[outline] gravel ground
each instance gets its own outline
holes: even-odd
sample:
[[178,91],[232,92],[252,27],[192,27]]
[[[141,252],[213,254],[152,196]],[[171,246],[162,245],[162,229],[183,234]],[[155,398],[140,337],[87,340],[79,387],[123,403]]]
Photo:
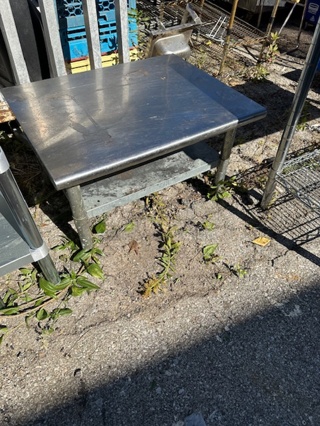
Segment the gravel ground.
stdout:
[[[237,48],[238,66],[224,77],[228,84],[267,107],[267,119],[239,131],[228,174],[236,176],[246,186],[247,192],[238,191],[220,203],[207,199],[208,177],[201,177],[174,186],[158,194],[151,206],[144,199],[114,210],[104,218],[107,226],[99,244],[104,254],[101,261],[105,277],[99,291],[71,299],[68,306],[73,310],[72,315],[60,319],[53,334],[42,336],[37,325],[19,327],[5,338],[1,347],[0,424],[14,426],[58,425],[65,426],[178,426],[191,425],[187,417],[193,414],[192,425],[223,426],[291,426],[320,424],[320,316],[319,279],[320,251],[318,238],[320,217],[279,190],[277,200],[267,212],[260,211],[259,204],[270,161],[275,154],[284,126],[311,35],[310,31],[303,33],[304,43],[294,56],[285,53],[288,41],[283,37],[283,51],[270,66],[268,78],[259,82],[244,77],[244,69],[250,70],[253,49]],[[61,235],[74,236],[74,228],[63,195],[52,193],[34,160],[23,150],[10,152],[11,140],[4,143],[41,234],[51,247],[61,243]],[[159,227],[155,220],[160,211],[165,216],[160,219],[173,228],[175,240],[180,242],[174,276],[157,295],[142,297],[140,291],[147,278],[159,272],[160,243]],[[319,76],[316,77],[308,96],[305,124],[295,135],[290,154],[319,146]],[[1,293],[21,280],[17,272],[0,278]],[[215,262],[204,262],[202,249],[209,244],[218,244]],[[54,250],[52,255],[60,271],[70,261]],[[297,29],[288,27],[283,33],[291,40]],[[261,246],[254,242],[259,236],[268,239],[267,245]],[[12,326],[19,325],[18,318],[1,322]],[[26,184],[25,168],[31,177]],[[211,140],[211,144],[219,145],[220,140]],[[199,48],[195,40],[194,51]],[[194,52],[192,60],[198,60]]]

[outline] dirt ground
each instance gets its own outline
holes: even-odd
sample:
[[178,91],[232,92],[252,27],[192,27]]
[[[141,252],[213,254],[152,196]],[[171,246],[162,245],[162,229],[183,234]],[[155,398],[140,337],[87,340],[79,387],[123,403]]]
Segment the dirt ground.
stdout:
[[[4,338],[0,351],[1,368],[0,389],[0,425],[110,425],[183,426],[186,416],[200,411],[207,425],[320,425],[319,384],[319,296],[318,291],[320,256],[318,236],[320,220],[317,214],[278,189],[277,197],[269,211],[262,211],[259,206],[269,167],[278,147],[312,35],[311,29],[303,31],[299,48],[291,53],[286,53],[294,47],[297,27],[288,25],[279,41],[280,53],[267,67],[268,75],[259,81],[251,78],[259,48],[239,46],[229,54],[226,71],[222,77],[225,82],[267,108],[267,119],[239,129],[228,171],[229,178],[235,175],[245,190],[238,187],[219,203],[208,199],[210,176],[203,176],[178,184],[151,197],[114,210],[104,216],[106,230],[97,243],[103,254],[100,258],[104,279],[93,279],[101,289],[67,301],[72,314],[59,319],[52,334],[43,336],[35,321],[27,329],[22,318],[2,318],[1,324],[18,328]],[[63,237],[76,238],[69,209],[63,194],[54,192],[31,153],[23,149],[12,149],[13,140],[7,138],[2,144],[44,239],[51,248],[61,244]],[[319,147],[320,135],[320,73],[315,78],[290,150],[291,155]],[[149,280],[162,270],[163,231],[172,230],[172,240],[179,242],[172,275],[156,294],[145,297],[141,295]],[[216,76],[220,59],[211,43],[194,38],[191,61]],[[50,251],[59,271],[79,267],[68,256],[68,252]],[[1,294],[9,287],[16,286],[21,277],[17,271],[0,279]],[[204,260],[204,247],[217,245],[212,260]],[[265,237],[266,246],[257,244],[258,237]],[[219,148],[221,139],[208,141]]]

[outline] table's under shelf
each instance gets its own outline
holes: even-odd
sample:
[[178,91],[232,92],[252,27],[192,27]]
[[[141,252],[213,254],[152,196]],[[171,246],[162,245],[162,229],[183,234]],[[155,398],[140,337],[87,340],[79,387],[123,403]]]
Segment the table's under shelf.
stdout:
[[147,163],[123,172],[95,182],[82,186],[82,194],[84,205],[89,217],[93,217],[117,207],[138,199],[205,172],[218,165],[219,157],[218,153],[204,141],[183,150]]
[[27,244],[14,228],[10,212],[1,194],[0,195],[0,210],[3,214],[0,213],[0,254],[1,252],[0,261],[0,276],[4,275],[28,264],[34,262],[29,246]]
[[277,181],[290,193],[316,212],[320,213],[320,150],[314,150],[314,151],[306,153],[296,158],[289,160],[285,163],[281,173],[277,175]]

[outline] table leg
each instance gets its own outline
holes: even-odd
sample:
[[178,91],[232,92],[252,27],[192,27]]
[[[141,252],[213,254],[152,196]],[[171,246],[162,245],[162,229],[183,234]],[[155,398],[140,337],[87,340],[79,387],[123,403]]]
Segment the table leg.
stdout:
[[57,272],[53,262],[49,254],[45,257],[37,261],[47,281],[48,281],[54,284],[58,284],[60,282],[60,278]]
[[92,248],[93,244],[92,233],[90,228],[87,214],[84,205],[80,186],[76,186],[65,190],[66,194],[70,204],[75,225],[78,232],[82,248],[88,250]]
[[218,184],[220,182],[225,180],[226,172],[228,165],[231,153],[231,151],[233,147],[235,139],[236,129],[233,129],[226,132],[224,143],[220,156],[220,160],[218,165],[217,170],[215,177],[215,184]]

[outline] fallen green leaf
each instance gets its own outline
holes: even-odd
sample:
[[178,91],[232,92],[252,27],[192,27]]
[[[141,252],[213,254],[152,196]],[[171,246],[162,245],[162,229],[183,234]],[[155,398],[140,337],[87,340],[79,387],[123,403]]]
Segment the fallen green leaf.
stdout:
[[97,285],[93,283],[86,278],[81,276],[78,276],[76,282],[78,286],[85,288],[89,290],[96,290],[101,288]]
[[49,315],[47,311],[43,308],[42,308],[37,311],[36,316],[37,320],[40,321],[47,319]]
[[5,308],[0,310],[0,315],[14,315],[18,313],[19,312],[19,308],[17,307],[11,307],[9,308]]
[[135,226],[135,223],[134,222],[130,222],[124,226],[123,231],[126,232],[132,232]]
[[206,261],[211,261],[218,246],[218,244],[214,244],[203,247],[202,251],[203,253],[203,259]]
[[5,334],[9,330],[7,326],[1,325],[0,326],[0,333]]
[[70,315],[72,312],[72,310],[68,308],[57,308],[53,310],[50,315],[53,320],[57,319],[60,316]]
[[82,295],[86,290],[87,292],[87,288],[83,287],[79,287],[75,285],[74,284],[71,288],[71,294],[73,297],[77,297]]
[[101,221],[94,226],[94,229],[93,229],[95,233],[100,234],[104,233],[106,230],[106,224],[104,220]]
[[102,279],[104,278],[104,276],[103,272],[101,268],[98,264],[94,263],[91,263],[86,269],[86,270],[91,276]]

